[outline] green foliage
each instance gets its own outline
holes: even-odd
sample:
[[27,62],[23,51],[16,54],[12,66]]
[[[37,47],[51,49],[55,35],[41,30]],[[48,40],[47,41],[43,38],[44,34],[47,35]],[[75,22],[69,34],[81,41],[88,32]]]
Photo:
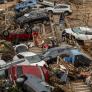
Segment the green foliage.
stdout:
[[19,90],[18,87],[12,87],[7,91],[10,92],[22,92],[20,88]]

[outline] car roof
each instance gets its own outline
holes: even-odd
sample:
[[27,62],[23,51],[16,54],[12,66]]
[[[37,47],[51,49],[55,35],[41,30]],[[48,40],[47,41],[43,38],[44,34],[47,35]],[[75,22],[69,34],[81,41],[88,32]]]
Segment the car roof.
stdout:
[[56,4],[56,6],[64,6],[62,5],[66,6],[71,6],[68,4],[61,3],[63,4]]
[[55,48],[51,48],[46,51],[51,51],[55,50],[62,49],[61,47],[53,47]]
[[18,53],[21,55],[25,57],[28,56],[32,56],[36,55],[36,54],[32,52],[27,51],[25,52]]
[[[84,27],[77,27],[73,28],[73,30],[74,30],[87,31],[92,32],[92,28]],[[72,28],[67,28],[65,29],[67,32],[71,30],[72,31]]]
[[61,47],[56,47],[48,49],[47,51],[50,51],[62,49],[71,49],[71,46],[66,44],[67,45],[62,44],[64,45],[61,45]]

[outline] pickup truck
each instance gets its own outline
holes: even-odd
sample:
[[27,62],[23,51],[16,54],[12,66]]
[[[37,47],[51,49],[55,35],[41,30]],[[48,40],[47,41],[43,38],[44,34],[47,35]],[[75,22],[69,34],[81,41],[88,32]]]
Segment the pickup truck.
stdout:
[[70,56],[64,57],[64,61],[68,62],[73,64],[74,66],[78,67],[82,66],[80,67],[89,66],[90,65],[92,61],[88,56],[81,52],[77,49],[69,49],[71,50],[67,50],[65,53]]
[[42,2],[44,0],[27,0],[23,1],[19,3],[17,3],[17,5],[15,7],[15,11],[20,12],[25,11],[27,9],[34,8],[38,2]]

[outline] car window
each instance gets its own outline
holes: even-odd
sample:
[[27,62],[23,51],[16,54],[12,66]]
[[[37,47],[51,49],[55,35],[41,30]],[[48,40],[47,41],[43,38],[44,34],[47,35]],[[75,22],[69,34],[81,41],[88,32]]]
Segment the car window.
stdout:
[[18,66],[17,69],[17,76],[19,77],[23,74],[22,67],[23,66]]
[[60,8],[60,6],[55,6],[55,10],[57,8]]
[[28,1],[28,3],[34,3],[32,1]]
[[3,70],[1,71],[0,72],[0,78],[4,78],[5,76],[5,71]]
[[82,32],[79,28],[75,28],[71,30],[73,31],[73,32],[77,34],[85,34],[87,32],[83,31]]
[[36,63],[41,61],[41,59],[39,55],[33,55],[35,56],[30,56],[24,57],[31,63]]
[[60,8],[69,8],[66,6],[60,6]]
[[28,51],[28,48],[25,46],[18,46],[16,49],[16,53],[24,52]]

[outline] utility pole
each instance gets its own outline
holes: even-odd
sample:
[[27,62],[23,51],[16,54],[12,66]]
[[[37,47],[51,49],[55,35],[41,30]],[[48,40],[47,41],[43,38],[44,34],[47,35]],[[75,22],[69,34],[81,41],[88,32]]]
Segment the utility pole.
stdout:
[[7,5],[7,1],[5,1],[5,30],[7,29],[6,25],[7,27],[7,14],[8,10]]

